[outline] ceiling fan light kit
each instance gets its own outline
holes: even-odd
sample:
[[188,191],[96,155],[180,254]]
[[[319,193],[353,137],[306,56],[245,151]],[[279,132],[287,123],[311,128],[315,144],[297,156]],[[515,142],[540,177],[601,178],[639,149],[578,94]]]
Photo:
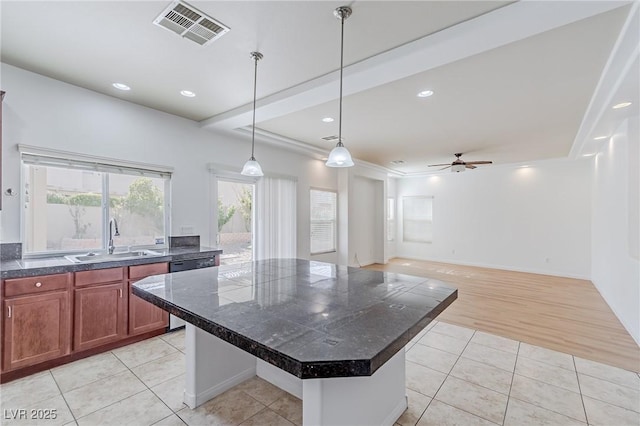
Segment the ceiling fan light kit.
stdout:
[[343,67],[344,45],[344,22],[352,13],[352,9],[347,6],[342,6],[335,9],[334,14],[341,22],[341,45],[340,68],[340,80],[339,107],[339,124],[338,142],[335,148],[330,153],[325,166],[332,167],[350,167],[354,165],[351,155],[347,148],[343,145],[341,132],[342,128],[342,113],[343,91]]
[[255,64],[254,69],[254,79],[253,102],[252,138],[252,144],[251,157],[245,164],[242,170],[241,175],[259,177],[264,176],[260,165],[254,157],[255,139],[255,126],[256,104],[257,71],[257,62],[264,57],[260,52],[251,52],[250,55]]
[[481,161],[465,162],[460,158],[464,153],[455,153],[456,160],[455,160],[450,164],[432,164],[427,167],[439,167],[446,166],[439,170],[446,170],[447,168],[451,168],[451,172],[460,173],[458,172],[463,172],[467,169],[473,169],[477,168],[477,165],[492,164],[492,161]]

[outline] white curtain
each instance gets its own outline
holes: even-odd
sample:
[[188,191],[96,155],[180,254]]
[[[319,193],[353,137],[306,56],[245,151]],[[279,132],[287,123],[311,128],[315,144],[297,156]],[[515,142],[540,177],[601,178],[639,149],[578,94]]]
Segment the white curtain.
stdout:
[[255,201],[255,227],[254,242],[256,246],[254,255],[256,260],[272,258],[296,258],[296,183],[295,179],[269,177],[265,176],[256,182]]

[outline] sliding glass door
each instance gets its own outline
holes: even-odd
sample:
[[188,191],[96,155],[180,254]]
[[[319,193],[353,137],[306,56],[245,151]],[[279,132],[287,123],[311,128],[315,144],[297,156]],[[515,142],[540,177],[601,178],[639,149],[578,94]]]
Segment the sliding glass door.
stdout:
[[221,264],[232,264],[245,262],[253,260],[253,234],[254,184],[233,180],[217,179],[217,244],[223,251],[221,258]]

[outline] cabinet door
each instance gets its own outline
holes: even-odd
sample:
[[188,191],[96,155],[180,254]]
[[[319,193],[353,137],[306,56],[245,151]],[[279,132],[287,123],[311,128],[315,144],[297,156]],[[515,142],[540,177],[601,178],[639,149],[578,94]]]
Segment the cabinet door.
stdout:
[[27,366],[65,355],[70,353],[70,339],[71,317],[68,291],[17,297],[5,300],[3,305],[4,313],[4,370]]
[[129,335],[135,335],[167,327],[169,323],[169,313],[154,305],[136,296],[132,292],[132,287],[133,281],[129,285]]
[[132,284],[141,279],[147,276],[168,273],[168,263],[159,263],[153,264],[134,266],[129,267],[129,278],[137,278],[129,282],[129,334],[134,335],[165,328],[169,325],[169,313],[150,303],[136,296],[132,292]]
[[122,339],[126,336],[127,313],[126,309],[127,293],[124,289],[124,282],[104,285],[75,289],[74,320],[74,349],[77,351],[91,348]]

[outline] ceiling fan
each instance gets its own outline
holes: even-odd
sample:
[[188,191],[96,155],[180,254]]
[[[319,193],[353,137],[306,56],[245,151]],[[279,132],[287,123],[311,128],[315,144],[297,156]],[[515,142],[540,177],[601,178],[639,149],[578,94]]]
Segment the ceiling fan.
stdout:
[[439,170],[444,170],[450,167],[452,172],[461,172],[468,168],[469,169],[475,169],[477,165],[488,164],[492,164],[492,161],[478,161],[466,162],[462,161],[460,157],[464,154],[462,153],[455,153],[456,160],[449,164],[434,164],[427,166],[430,167],[447,166]]

